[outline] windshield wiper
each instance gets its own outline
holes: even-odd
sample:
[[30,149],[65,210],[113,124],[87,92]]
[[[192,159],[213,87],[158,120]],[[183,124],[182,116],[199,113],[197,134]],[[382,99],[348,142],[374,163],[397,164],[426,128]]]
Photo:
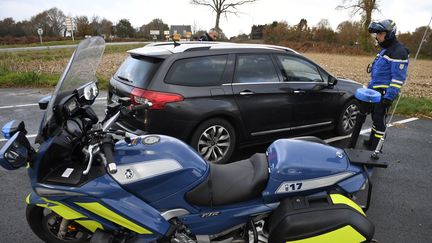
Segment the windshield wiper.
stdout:
[[130,82],[134,82],[131,80],[129,80],[129,79],[122,76],[117,76],[118,78],[124,81]]

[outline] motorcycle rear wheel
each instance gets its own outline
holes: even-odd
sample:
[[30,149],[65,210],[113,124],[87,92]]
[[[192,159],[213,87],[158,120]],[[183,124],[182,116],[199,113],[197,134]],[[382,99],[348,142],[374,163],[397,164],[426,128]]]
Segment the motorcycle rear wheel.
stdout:
[[48,209],[41,207],[33,205],[27,205],[26,211],[26,215],[27,221],[29,225],[32,230],[39,238],[45,242],[50,243],[81,243],[88,242],[90,235],[87,231],[72,222],[69,226],[74,226],[69,228],[75,228],[75,231],[68,231],[65,236],[60,238],[57,234],[59,229],[59,225],[62,219],[62,217]]

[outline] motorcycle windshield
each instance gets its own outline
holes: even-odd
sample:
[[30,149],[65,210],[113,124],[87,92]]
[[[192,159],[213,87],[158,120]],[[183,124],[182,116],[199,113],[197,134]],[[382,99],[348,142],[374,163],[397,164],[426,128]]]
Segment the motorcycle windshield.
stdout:
[[52,127],[60,124],[55,124],[54,109],[64,96],[68,95],[78,88],[93,82],[97,82],[96,71],[99,64],[105,48],[105,42],[103,38],[99,37],[94,37],[81,41],[72,55],[66,67],[57,84],[53,93],[42,122],[35,142],[39,142],[50,136],[49,132],[53,129],[48,129],[48,126]]

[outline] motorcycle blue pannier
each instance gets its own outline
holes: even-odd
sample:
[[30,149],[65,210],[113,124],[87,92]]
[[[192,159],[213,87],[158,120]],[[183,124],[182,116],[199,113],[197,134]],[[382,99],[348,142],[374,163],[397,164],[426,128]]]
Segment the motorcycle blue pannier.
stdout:
[[275,212],[271,216],[269,223],[269,242],[276,243],[312,243],[341,242],[345,243],[358,242],[369,242],[372,238],[374,234],[374,226],[366,217],[362,209],[355,203],[341,194],[330,194],[330,195],[319,197],[304,197],[290,198],[283,201]]

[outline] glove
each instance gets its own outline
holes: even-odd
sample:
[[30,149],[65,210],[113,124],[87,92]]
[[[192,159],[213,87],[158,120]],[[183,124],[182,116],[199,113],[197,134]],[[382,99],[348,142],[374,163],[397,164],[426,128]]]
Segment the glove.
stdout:
[[382,104],[386,105],[387,106],[391,106],[393,101],[389,99],[383,98],[382,100]]

